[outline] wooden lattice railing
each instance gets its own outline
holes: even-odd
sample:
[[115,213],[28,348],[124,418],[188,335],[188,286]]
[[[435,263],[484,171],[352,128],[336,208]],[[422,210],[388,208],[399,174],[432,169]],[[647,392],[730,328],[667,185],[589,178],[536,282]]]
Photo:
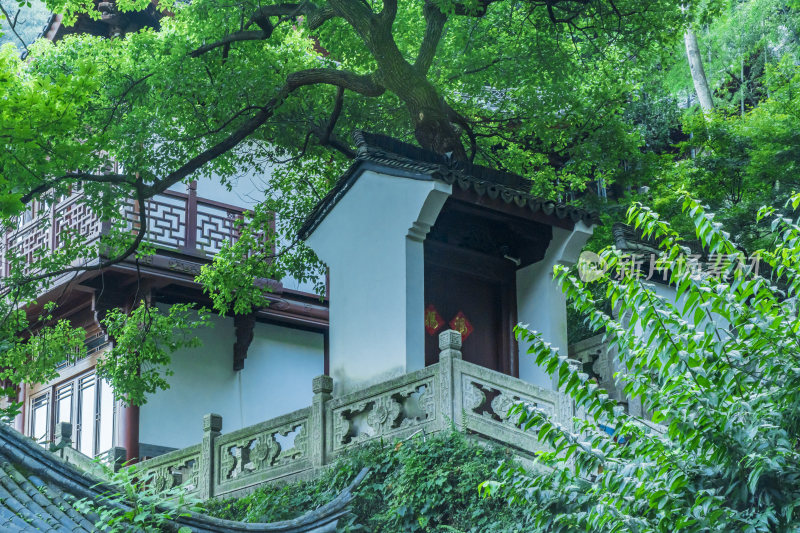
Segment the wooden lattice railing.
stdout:
[[[160,248],[196,256],[212,256],[220,250],[224,241],[233,241],[238,238],[237,221],[243,217],[244,209],[211,200],[197,197],[192,188],[188,193],[169,191],[155,196],[144,203],[148,224],[147,241]],[[75,231],[86,238],[89,246],[96,244],[110,226],[110,221],[102,222],[83,200],[83,195],[79,192],[62,200],[28,220],[21,220],[19,229],[7,233],[0,238],[0,277],[9,275],[11,267],[7,254],[15,254],[22,257],[31,272],[36,272],[36,257],[59,248],[63,243],[63,237],[68,229]],[[135,200],[127,200],[124,204],[120,218],[132,231],[138,229],[141,206]]]

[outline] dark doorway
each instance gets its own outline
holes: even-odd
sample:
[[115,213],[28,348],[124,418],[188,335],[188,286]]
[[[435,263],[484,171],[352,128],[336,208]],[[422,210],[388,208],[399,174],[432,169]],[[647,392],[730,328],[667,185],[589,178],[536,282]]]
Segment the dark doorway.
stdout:
[[438,333],[446,329],[454,329],[462,333],[462,352],[464,360],[507,374],[516,375],[516,349],[512,329],[516,321],[515,278],[513,264],[477,253],[433,242],[425,245],[425,285],[426,365],[437,363],[439,354]]
[[514,376],[519,374],[517,344],[513,334],[513,327],[516,323],[516,270],[541,260],[552,237],[552,228],[547,225],[452,198],[446,202],[425,242],[425,306],[426,366],[438,362],[438,333],[451,327],[462,332],[462,352],[464,360]]

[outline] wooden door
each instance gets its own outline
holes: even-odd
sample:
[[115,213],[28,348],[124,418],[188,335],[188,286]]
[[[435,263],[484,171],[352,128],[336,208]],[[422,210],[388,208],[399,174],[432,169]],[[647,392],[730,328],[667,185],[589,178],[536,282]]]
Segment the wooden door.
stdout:
[[439,354],[438,333],[446,329],[455,329],[462,332],[462,355],[464,360],[498,371],[513,375],[518,374],[515,367],[516,355],[512,329],[515,322],[514,271],[506,264],[471,252],[426,245],[425,287],[426,343],[426,365],[437,363]]

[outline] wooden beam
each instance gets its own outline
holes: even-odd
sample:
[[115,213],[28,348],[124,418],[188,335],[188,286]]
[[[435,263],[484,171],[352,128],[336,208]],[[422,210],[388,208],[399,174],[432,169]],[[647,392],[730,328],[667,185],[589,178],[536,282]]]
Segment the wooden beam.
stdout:
[[244,362],[247,356],[249,346],[252,342],[254,336],[255,316],[254,312],[247,314],[236,314],[233,318],[235,330],[236,340],[233,346],[233,370],[238,371],[244,369]]

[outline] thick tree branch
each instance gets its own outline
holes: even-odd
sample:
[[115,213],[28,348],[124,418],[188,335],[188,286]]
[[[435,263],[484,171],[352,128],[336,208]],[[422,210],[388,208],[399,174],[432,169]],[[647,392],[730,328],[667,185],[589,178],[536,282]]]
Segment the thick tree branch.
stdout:
[[318,139],[320,146],[328,147],[340,152],[349,159],[354,159],[356,154],[349,146],[332,135],[343,108],[344,87],[339,86],[330,119],[325,127],[318,126],[312,127],[312,132]]
[[190,159],[177,169],[144,190],[146,196],[149,197],[163,192],[174,184],[186,178],[205,164],[232,149],[267,121],[290,93],[304,86],[323,84],[334,85],[367,96],[375,97],[381,95],[386,90],[382,86],[376,83],[373,75],[360,75],[345,71],[321,68],[322,69],[308,69],[290,74],[283,85],[269,102],[224,139]]
[[261,7],[255,11],[250,20],[244,27],[248,27],[252,24],[256,24],[260,26],[271,17],[292,18],[300,16],[304,16],[307,27],[311,30],[317,29],[325,22],[336,16],[335,11],[328,5],[318,6],[310,2],[306,1],[301,3],[287,3],[275,4]]
[[[329,137],[324,143],[320,140],[320,146],[326,147],[337,151],[349,159],[355,159],[356,153],[348,144],[335,137]],[[317,132],[314,132],[316,136]]]
[[265,40],[270,36],[267,32],[255,30],[251,31],[246,30],[227,35],[219,40],[209,44],[204,45],[192,51],[189,55],[192,57],[198,57],[221,46],[235,42],[259,40]]
[[483,17],[486,13],[489,5],[500,0],[480,0],[476,3],[472,3],[464,4],[460,3],[455,5],[454,14],[464,16]]
[[380,15],[384,23],[391,27],[396,17],[398,8],[398,4],[397,0],[383,0],[383,9]]
[[421,73],[426,74],[429,70],[435,57],[437,48],[442,36],[447,17],[439,8],[430,1],[426,1],[423,12],[426,22],[426,27],[424,36],[414,65]]
[[231,43],[238,42],[269,39],[277,24],[272,24],[269,19],[273,17],[280,17],[279,23],[285,20],[290,20],[301,16],[305,17],[305,21],[308,29],[315,30],[328,20],[336,16],[334,10],[328,6],[319,7],[307,1],[302,3],[285,3],[263,6],[254,12],[250,19],[243,27],[247,28],[256,25],[262,30],[244,30],[227,35],[216,41],[199,47],[190,53],[190,57],[198,57],[221,46],[230,47]]
[[291,92],[302,86],[320,84],[325,84],[340,87],[370,97],[376,97],[381,95],[385,92],[385,88],[376,82],[374,75],[361,75],[346,71],[328,68],[305,69],[291,74],[287,78],[285,88]]
[[469,161],[472,162],[477,154],[477,138],[471,124],[459,113],[453,109],[450,105],[445,103],[449,114],[450,120],[454,123],[459,125],[465,130],[470,141],[470,152]]
[[330,119],[329,118],[328,124],[320,138],[320,144],[326,144],[330,139],[333,131],[340,115],[343,107],[344,87],[339,86]]
[[134,182],[131,176],[120,174],[111,173],[105,174],[95,174],[83,172],[68,172],[62,176],[49,180],[43,182],[21,197],[20,201],[24,204],[28,204],[37,196],[45,192],[60,183],[66,181],[86,181],[98,183],[104,183],[133,186]]
[[358,0],[329,0],[331,8],[340,16],[345,19],[350,26],[357,32],[370,50],[374,52],[376,35],[375,34],[376,26],[380,26],[384,33],[389,27],[379,24],[374,24],[378,16],[372,10],[367,2]]

